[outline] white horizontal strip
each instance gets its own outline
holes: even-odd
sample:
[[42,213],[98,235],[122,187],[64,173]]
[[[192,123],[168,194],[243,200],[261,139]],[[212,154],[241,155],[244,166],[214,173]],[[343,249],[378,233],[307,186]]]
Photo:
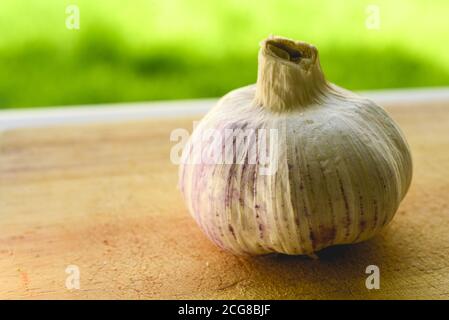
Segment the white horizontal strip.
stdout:
[[362,96],[369,98],[379,104],[398,104],[417,103],[438,102],[438,101],[442,102],[449,101],[449,87],[444,87],[442,88],[427,88],[405,89],[376,90],[370,91],[363,91],[357,92]]
[[[0,130],[28,127],[39,127],[52,125],[108,122],[132,120],[137,120],[147,118],[164,118],[190,116],[201,115],[205,113],[216,103],[217,99],[201,99],[197,100],[183,100],[160,102],[136,103],[128,103],[96,105],[71,106],[42,108],[3,110],[0,111]],[[369,91],[360,92],[360,94],[369,98],[380,104],[395,104],[420,103],[440,101],[449,101],[449,88],[435,88],[431,89],[412,89]]]
[[148,118],[163,118],[178,117],[200,115],[206,113],[208,109],[216,103],[217,99],[202,99],[200,100],[186,100],[163,102],[133,103],[106,104],[75,106],[52,107],[27,109],[5,110],[0,111],[0,130],[28,127],[39,127],[52,125],[109,122],[132,120],[136,120]]

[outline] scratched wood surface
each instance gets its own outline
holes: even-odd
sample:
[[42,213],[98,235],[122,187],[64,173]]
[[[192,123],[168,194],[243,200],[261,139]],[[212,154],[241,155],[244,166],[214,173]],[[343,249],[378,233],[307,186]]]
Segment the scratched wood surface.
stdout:
[[[227,298],[322,299],[421,298],[449,299],[449,103],[435,103],[431,105],[391,106],[386,108],[402,127],[410,143],[414,158],[414,178],[410,191],[388,229],[376,238],[362,244],[334,247],[320,252],[318,261],[303,257],[275,255],[253,258],[236,257],[220,250],[207,240],[187,213],[176,186],[178,168],[169,161],[171,144],[169,134],[173,128],[191,129],[193,119],[159,120],[125,123],[12,130],[0,134],[0,298],[19,298],[36,299],[59,298],[67,299],[126,298],[150,299],[157,298]],[[380,268],[380,290],[370,290],[365,288],[365,268],[372,263]],[[78,266],[80,273],[80,289],[67,289],[66,283],[68,265]]]

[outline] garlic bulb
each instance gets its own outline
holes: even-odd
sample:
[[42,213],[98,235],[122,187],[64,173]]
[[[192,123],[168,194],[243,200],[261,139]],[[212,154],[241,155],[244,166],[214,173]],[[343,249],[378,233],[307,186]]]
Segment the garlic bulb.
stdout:
[[309,44],[272,36],[261,43],[257,83],[228,93],[209,112],[196,127],[183,152],[180,170],[180,187],[190,213],[211,240],[221,247],[237,254],[259,255],[275,252],[287,254],[311,254],[330,245],[354,243],[368,239],[383,229],[392,219],[411,182],[412,162],[409,148],[399,128],[383,109],[368,100],[326,81],[320,67],[317,48]]

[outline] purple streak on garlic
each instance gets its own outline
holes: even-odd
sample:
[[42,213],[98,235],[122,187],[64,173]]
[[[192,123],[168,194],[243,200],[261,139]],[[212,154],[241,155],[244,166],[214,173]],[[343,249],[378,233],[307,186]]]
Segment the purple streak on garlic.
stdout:
[[[359,242],[370,238],[382,230],[392,219],[411,182],[412,162],[409,148],[399,128],[384,110],[371,101],[326,81],[321,69],[316,48],[308,44],[279,37],[270,37],[261,43],[257,84],[235,90],[224,96],[202,120],[194,131],[183,153],[180,169],[180,187],[189,211],[210,239],[223,248],[237,254],[259,255],[274,252],[289,254],[311,254],[328,246]],[[226,130],[252,130],[256,133],[245,140],[226,135]],[[205,164],[201,155],[211,153],[221,151],[222,161]],[[218,133],[219,139],[203,139],[204,133],[211,129]],[[267,175],[262,173],[267,166],[265,159],[269,159]],[[202,152],[192,152],[199,145]],[[271,129],[277,133],[274,137],[269,134]],[[259,136],[258,132],[265,132],[266,136]],[[228,164],[224,159],[233,159]]]

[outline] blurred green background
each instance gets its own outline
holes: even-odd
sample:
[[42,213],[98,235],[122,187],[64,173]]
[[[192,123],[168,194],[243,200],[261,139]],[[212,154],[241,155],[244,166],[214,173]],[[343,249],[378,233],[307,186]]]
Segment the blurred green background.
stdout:
[[[322,65],[328,79],[351,90],[449,85],[448,27],[449,0],[384,1],[326,0],[319,1],[279,0],[275,1],[135,0],[130,1],[110,0],[0,0],[0,108],[12,108],[42,106],[210,97],[220,96],[232,89],[255,82],[256,77],[258,42],[271,33],[314,43],[320,51]],[[77,4],[80,10],[80,30],[66,29],[66,7],[70,4]],[[367,20],[372,18],[369,4],[378,5],[380,16],[380,29],[370,29],[366,27]]]

